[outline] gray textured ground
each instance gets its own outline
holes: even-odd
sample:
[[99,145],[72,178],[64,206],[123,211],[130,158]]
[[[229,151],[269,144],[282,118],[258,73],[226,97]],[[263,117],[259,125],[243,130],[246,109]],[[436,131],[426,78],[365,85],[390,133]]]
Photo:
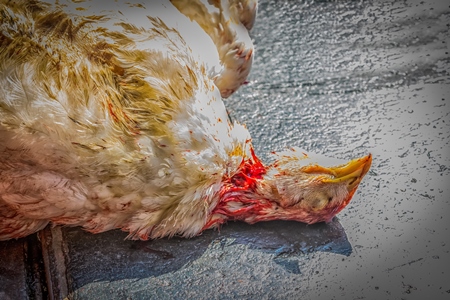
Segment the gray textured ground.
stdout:
[[[122,241],[126,235],[118,231],[93,236],[76,229],[56,229],[41,236],[54,251],[49,251],[49,260],[56,283],[67,281],[70,298],[79,299],[411,299],[450,299],[450,224],[448,214],[450,210],[450,158],[449,153],[450,113],[450,6],[444,1],[409,1],[261,1],[258,19],[252,34],[256,45],[256,57],[249,84],[225,102],[232,117],[246,123],[253,137],[256,150],[267,162],[270,158],[265,154],[289,146],[298,146],[310,151],[345,159],[372,153],[374,157],[372,168],[347,209],[333,223],[310,226],[291,222],[273,222],[250,225],[235,223],[226,224],[220,232],[209,231],[191,240],[177,239],[144,242]],[[34,241],[0,243],[0,299],[18,299],[27,293],[23,286],[25,274],[29,274],[20,260],[22,248]],[[63,239],[62,248],[58,251],[58,239],[59,233]],[[64,287],[55,289],[56,296],[64,293]]]

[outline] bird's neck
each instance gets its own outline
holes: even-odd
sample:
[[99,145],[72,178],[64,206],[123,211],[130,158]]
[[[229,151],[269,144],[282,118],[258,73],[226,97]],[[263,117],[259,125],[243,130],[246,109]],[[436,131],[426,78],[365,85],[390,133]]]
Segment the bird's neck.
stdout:
[[237,220],[244,221],[248,223],[253,223],[266,219],[265,212],[273,208],[273,202],[268,199],[264,196],[258,193],[258,186],[262,180],[267,171],[267,167],[261,162],[251,149],[252,158],[243,159],[237,172],[230,176],[225,176],[219,194],[219,199],[218,203],[212,211],[209,219],[203,229],[217,227],[228,220]]

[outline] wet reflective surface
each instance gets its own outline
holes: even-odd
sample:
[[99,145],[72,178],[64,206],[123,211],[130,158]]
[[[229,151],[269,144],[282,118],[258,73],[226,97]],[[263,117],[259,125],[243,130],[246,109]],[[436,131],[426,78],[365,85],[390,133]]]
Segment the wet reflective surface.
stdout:
[[[310,226],[296,222],[285,222],[277,221],[263,223],[259,226],[252,226],[245,224],[232,222],[222,228],[220,232],[211,230],[205,232],[200,236],[191,239],[177,238],[148,241],[134,241],[124,240],[127,234],[119,231],[108,232],[99,237],[74,228],[63,230],[64,238],[68,246],[67,250],[70,256],[70,261],[67,265],[76,289],[95,281],[113,281],[127,279],[140,279],[167,274],[178,271],[207,253],[212,246],[222,250],[232,245],[247,248],[252,251],[260,252],[274,257],[275,262],[285,267],[288,272],[300,273],[296,263],[289,264],[288,257],[310,253],[318,251],[329,252],[349,256],[352,250],[341,225],[336,218],[329,224],[318,224]],[[86,261],[86,254],[90,255]],[[93,263],[96,267],[92,268]]]
[[[257,152],[265,161],[270,161],[269,152],[291,146],[342,159],[348,159],[373,153],[372,169],[364,179],[351,203],[332,223],[309,226],[292,222],[270,222],[251,225],[231,222],[218,231],[209,231],[191,240],[172,238],[145,242],[123,241],[126,235],[118,230],[95,236],[73,228],[62,229],[64,268],[54,269],[67,279],[72,299],[165,299],[243,299],[447,299],[450,295],[450,238],[448,214],[450,210],[450,72],[450,5],[444,1],[261,1],[257,22],[252,32],[256,48],[255,62],[247,85],[225,102],[231,117],[247,124]],[[5,263],[0,256],[1,267],[0,282],[10,284],[13,277],[20,282],[28,271],[24,267]],[[0,253],[17,252],[28,242],[20,240],[0,244]],[[7,299],[9,290],[0,289],[0,298]],[[9,295],[12,299],[26,291],[16,289],[17,293]]]

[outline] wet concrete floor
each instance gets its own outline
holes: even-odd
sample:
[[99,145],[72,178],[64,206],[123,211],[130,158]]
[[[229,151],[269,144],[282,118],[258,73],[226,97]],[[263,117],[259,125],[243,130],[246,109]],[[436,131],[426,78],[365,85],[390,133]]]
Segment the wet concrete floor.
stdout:
[[209,231],[193,239],[172,238],[145,242],[124,241],[126,234],[117,230],[94,236],[75,228],[52,228],[26,239],[0,243],[0,299],[38,299],[47,297],[77,299],[421,299],[450,299],[450,226],[448,214],[450,210],[450,117],[450,5],[444,1],[287,1],[261,1],[257,22],[252,33],[256,48],[255,62],[247,85],[225,102],[232,117],[248,125],[257,153],[269,163],[271,151],[291,146],[337,158],[348,159],[371,152],[374,158],[372,167],[349,206],[332,223],[309,226],[293,222],[270,222],[251,225],[234,222],[224,225],[220,231]]

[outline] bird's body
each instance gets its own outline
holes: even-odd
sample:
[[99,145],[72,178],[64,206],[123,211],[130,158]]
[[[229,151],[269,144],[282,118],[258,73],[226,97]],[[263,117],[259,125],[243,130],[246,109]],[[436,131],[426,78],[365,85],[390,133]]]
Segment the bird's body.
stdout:
[[[292,151],[283,155],[271,166],[264,166],[253,153],[249,133],[243,125],[229,122],[222,98],[228,96],[242,84],[249,72],[253,50],[247,31],[252,26],[257,4],[253,1],[210,1],[161,1],[140,4],[116,1],[104,7],[89,1],[80,4],[76,1],[52,3],[20,1],[0,1],[0,240],[22,237],[42,229],[49,223],[83,227],[94,234],[119,227],[129,233],[129,238],[142,239],[176,235],[191,237],[210,227],[215,227],[231,218],[251,223],[266,219],[292,219],[310,223],[329,220],[348,202],[370,165],[370,156],[353,162],[341,169],[319,169],[333,188],[318,187],[314,193],[330,193],[337,199],[328,201],[319,214],[306,207],[307,189],[294,185],[306,174],[315,175],[319,166],[303,166],[308,161],[302,153]],[[186,6],[195,3],[213,17],[196,16]],[[343,178],[356,172],[348,189]]]

